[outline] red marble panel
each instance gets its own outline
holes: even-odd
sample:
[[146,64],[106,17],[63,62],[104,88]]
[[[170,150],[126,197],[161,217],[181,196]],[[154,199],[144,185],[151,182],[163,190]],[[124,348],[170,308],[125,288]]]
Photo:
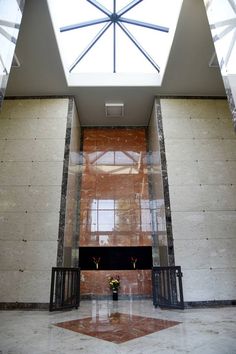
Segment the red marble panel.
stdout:
[[120,277],[120,282],[119,295],[139,295],[150,296],[152,295],[152,291],[151,270],[123,270],[115,271],[101,270],[87,271],[83,270],[81,273],[81,280],[80,287],[81,295],[108,295],[112,293],[109,287],[109,277]]
[[[80,239],[79,246],[149,246],[152,244],[150,215],[148,216],[147,212],[149,205],[143,211],[145,201],[148,201],[149,195],[146,159],[146,134],[145,129],[141,128],[133,129],[124,129],[90,128],[84,130],[83,134],[84,138],[83,150],[84,160],[84,171],[82,176],[80,210],[81,217],[80,222]],[[113,200],[115,205],[113,209],[100,208],[99,202],[96,207],[96,201]]]

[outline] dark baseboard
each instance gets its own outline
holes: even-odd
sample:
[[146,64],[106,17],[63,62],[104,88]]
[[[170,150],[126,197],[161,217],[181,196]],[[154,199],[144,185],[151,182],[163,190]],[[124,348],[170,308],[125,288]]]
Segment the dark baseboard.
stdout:
[[49,308],[49,303],[34,303],[8,302],[0,302],[0,310],[48,310]]
[[185,307],[185,309],[196,308],[211,308],[216,307],[231,306],[235,306],[236,304],[236,300],[210,300],[208,301],[200,301],[186,302],[184,303]]
[[[236,306],[236,300],[212,300],[207,301],[200,301],[184,302],[184,309],[199,308],[216,308],[230,306]],[[4,302],[0,302],[0,310],[49,310],[49,303],[38,303]],[[136,295],[119,295],[118,299],[122,301],[123,300],[148,300],[152,301],[152,296]],[[81,301],[86,300],[112,300],[112,295],[96,295],[89,294],[81,296]]]

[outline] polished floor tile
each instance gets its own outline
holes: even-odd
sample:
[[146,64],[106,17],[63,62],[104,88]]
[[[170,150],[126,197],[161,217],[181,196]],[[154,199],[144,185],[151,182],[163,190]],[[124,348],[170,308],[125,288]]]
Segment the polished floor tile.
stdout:
[[181,322],[164,320],[152,318],[133,315],[125,314],[116,312],[109,315],[92,317],[59,323],[55,324],[56,326],[76,332],[94,337],[119,344],[137,338],[147,335],[151,333],[166,329],[173,326],[177,325]]
[[[216,308],[209,308],[178,310],[163,310],[154,307],[151,300],[122,300],[117,301],[107,300],[94,300],[88,301],[81,301],[80,307],[76,310],[52,312],[44,311],[0,311],[0,354],[7,354],[133,354],[236,354],[236,306]],[[180,322],[179,324],[168,328],[150,333],[118,344],[114,342],[83,334],[57,326],[54,324],[93,318],[116,318],[116,313],[130,317],[147,318],[151,323],[154,319],[158,320]],[[126,332],[130,331],[130,323],[126,321]],[[104,326],[100,326],[100,331],[105,330]]]

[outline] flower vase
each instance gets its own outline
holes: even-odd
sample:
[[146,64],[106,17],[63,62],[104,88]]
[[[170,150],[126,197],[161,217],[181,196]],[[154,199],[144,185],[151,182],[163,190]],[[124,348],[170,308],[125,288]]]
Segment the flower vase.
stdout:
[[118,291],[114,290],[113,291],[113,301],[117,301],[118,299]]
[[96,263],[96,268],[98,271],[98,263]]
[[133,269],[136,269],[136,263],[134,261],[133,265]]

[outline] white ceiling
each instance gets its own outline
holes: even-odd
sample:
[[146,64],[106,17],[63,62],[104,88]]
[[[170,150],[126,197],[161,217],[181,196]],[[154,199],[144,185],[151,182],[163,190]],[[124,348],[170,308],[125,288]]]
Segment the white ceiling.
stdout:
[[[219,69],[209,67],[208,65],[214,51],[212,40],[204,7],[203,0],[184,0],[162,86],[161,87],[67,87],[66,81],[46,0],[26,0],[24,13],[16,50],[16,54],[20,61],[21,67],[12,69],[8,83],[7,96],[24,96],[71,95],[75,98],[81,122],[84,125],[118,126],[123,125],[134,126],[146,125],[151,113],[153,102],[155,96],[224,96],[225,92]],[[125,116],[121,118],[106,118],[104,107],[105,102],[125,102]]]

